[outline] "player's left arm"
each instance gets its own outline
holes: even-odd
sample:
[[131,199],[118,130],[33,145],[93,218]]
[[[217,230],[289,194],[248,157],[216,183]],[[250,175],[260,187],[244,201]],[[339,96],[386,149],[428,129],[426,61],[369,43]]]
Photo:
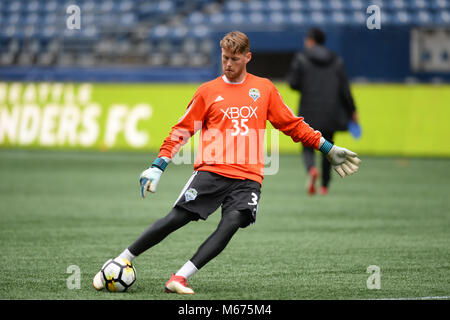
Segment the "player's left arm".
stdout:
[[355,173],[359,168],[361,161],[357,156],[357,154],[347,149],[336,146],[332,142],[325,139],[319,131],[313,129],[305,122],[303,117],[299,117],[295,116],[291,109],[285,104],[277,89],[273,86],[271,94],[268,112],[268,119],[273,126],[292,138],[294,142],[302,142],[305,147],[312,147],[324,153],[337,173],[342,177]]

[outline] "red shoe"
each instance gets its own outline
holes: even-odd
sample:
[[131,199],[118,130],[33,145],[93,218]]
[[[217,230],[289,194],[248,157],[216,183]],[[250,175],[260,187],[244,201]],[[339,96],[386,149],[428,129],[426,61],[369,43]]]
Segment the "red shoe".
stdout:
[[326,195],[328,192],[328,187],[322,186],[320,192],[321,195]]
[[316,191],[315,183],[317,179],[318,175],[318,172],[316,168],[315,167],[311,167],[311,168],[309,171],[309,179],[307,185],[307,190],[309,195],[314,195]]
[[186,279],[182,276],[177,276],[173,273],[170,279],[166,284],[165,287],[164,292],[168,293],[187,294],[194,294],[194,292],[190,286],[189,285]]

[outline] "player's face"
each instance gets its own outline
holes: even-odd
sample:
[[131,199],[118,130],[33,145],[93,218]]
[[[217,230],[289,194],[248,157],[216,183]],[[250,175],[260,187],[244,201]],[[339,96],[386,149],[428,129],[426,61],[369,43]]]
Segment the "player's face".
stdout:
[[233,53],[229,50],[222,48],[222,64],[223,72],[230,81],[234,82],[238,82],[242,80],[246,73],[246,64],[250,61],[251,57],[251,53],[249,52],[245,54],[237,53]]

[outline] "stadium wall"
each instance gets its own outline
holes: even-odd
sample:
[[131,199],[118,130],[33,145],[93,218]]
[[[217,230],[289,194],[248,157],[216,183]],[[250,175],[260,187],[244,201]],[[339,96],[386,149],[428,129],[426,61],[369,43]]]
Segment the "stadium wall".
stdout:
[[[199,83],[181,84],[120,84],[98,83],[40,83],[4,82],[0,84],[0,148],[31,148],[91,150],[114,150],[157,151],[159,147],[171,128],[183,114]],[[416,84],[412,85],[390,84],[353,84],[352,89],[360,117],[363,133],[359,140],[355,140],[347,132],[338,133],[334,141],[364,155],[428,156],[450,156],[450,146],[442,141],[450,135],[449,118],[450,85],[434,85]],[[291,90],[286,83],[276,83],[286,103],[296,112],[300,94]],[[289,137],[280,134],[279,149],[281,153],[298,153],[301,147],[291,141]]]

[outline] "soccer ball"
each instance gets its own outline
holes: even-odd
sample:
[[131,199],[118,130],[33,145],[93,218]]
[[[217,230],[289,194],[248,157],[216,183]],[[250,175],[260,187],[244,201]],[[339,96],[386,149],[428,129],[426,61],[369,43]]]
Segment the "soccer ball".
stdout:
[[127,259],[121,258],[117,258],[113,259],[109,259],[102,267],[101,271],[106,289],[111,292],[123,292],[129,289],[134,283],[136,279],[136,271],[133,265]]

